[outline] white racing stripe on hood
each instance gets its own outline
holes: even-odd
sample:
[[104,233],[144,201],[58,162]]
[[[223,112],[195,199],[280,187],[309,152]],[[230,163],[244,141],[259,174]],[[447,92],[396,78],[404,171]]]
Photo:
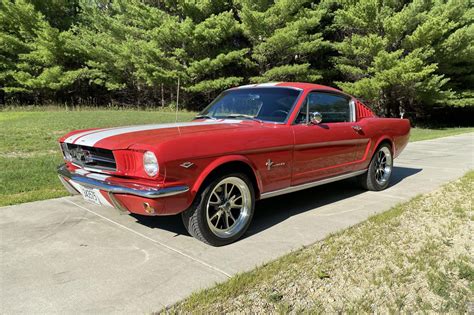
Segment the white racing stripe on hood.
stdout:
[[258,87],[268,87],[277,86],[275,85],[282,83],[280,82],[267,82],[269,83],[252,84],[245,85],[237,87],[237,89],[245,88]]
[[[155,129],[159,129],[176,127],[180,127],[185,125],[192,124],[189,122],[187,123],[181,123],[159,124],[142,125],[134,126],[116,127],[100,129],[96,130],[82,132],[71,136],[66,139],[65,142],[70,143],[74,143],[80,138],[86,136],[90,137],[97,134],[101,135],[108,134],[111,136],[126,133],[138,131],[143,131]],[[101,136],[102,139],[109,136]]]
[[275,85],[280,84],[280,82],[269,82],[267,83],[263,83],[255,85],[258,87],[266,87],[277,86]]
[[242,120],[235,120],[230,119],[226,120],[208,120],[201,122],[174,123],[133,126],[123,127],[109,128],[84,132],[73,135],[67,138],[64,142],[87,146],[94,146],[98,142],[106,138],[123,134],[142,131],[161,129],[180,127],[200,126],[205,125],[212,125],[230,123],[240,123]]

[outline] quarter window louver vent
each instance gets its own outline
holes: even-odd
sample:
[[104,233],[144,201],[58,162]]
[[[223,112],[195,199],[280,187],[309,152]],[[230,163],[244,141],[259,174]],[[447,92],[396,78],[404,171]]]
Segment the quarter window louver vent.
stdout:
[[357,119],[360,119],[370,117],[375,117],[375,115],[368,107],[361,103],[362,102],[357,101],[356,103]]

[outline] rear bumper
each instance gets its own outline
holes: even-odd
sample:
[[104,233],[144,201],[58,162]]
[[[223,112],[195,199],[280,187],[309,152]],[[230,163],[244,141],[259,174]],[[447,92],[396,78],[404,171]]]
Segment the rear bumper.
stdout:
[[[80,194],[81,186],[86,188],[98,190],[109,204],[105,204],[124,212],[129,212],[146,215],[166,215],[178,213],[184,210],[189,202],[189,187],[184,185],[165,187],[153,187],[131,182],[120,182],[118,178],[103,176],[93,176],[97,174],[82,174],[72,170],[68,169],[67,165],[64,164],[58,167],[57,172],[62,184],[72,194]],[[169,207],[165,207],[167,203]]]

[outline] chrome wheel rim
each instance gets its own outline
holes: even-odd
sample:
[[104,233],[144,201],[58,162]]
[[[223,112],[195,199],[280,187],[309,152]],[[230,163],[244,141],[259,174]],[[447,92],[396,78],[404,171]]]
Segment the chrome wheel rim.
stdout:
[[213,189],[207,202],[206,215],[208,226],[213,234],[221,238],[229,238],[235,235],[241,231],[249,220],[252,202],[249,188],[243,180],[237,177],[229,177],[220,181]]
[[392,158],[390,150],[386,147],[382,147],[377,153],[376,159],[375,162],[375,178],[378,184],[380,185],[384,185],[388,180],[390,176],[392,169]]

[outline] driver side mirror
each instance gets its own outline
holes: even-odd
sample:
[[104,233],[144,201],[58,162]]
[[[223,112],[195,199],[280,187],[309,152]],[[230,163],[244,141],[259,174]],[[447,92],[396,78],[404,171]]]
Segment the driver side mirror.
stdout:
[[321,113],[319,112],[312,112],[310,113],[309,114],[309,123],[315,125],[320,124],[322,122],[323,118]]

